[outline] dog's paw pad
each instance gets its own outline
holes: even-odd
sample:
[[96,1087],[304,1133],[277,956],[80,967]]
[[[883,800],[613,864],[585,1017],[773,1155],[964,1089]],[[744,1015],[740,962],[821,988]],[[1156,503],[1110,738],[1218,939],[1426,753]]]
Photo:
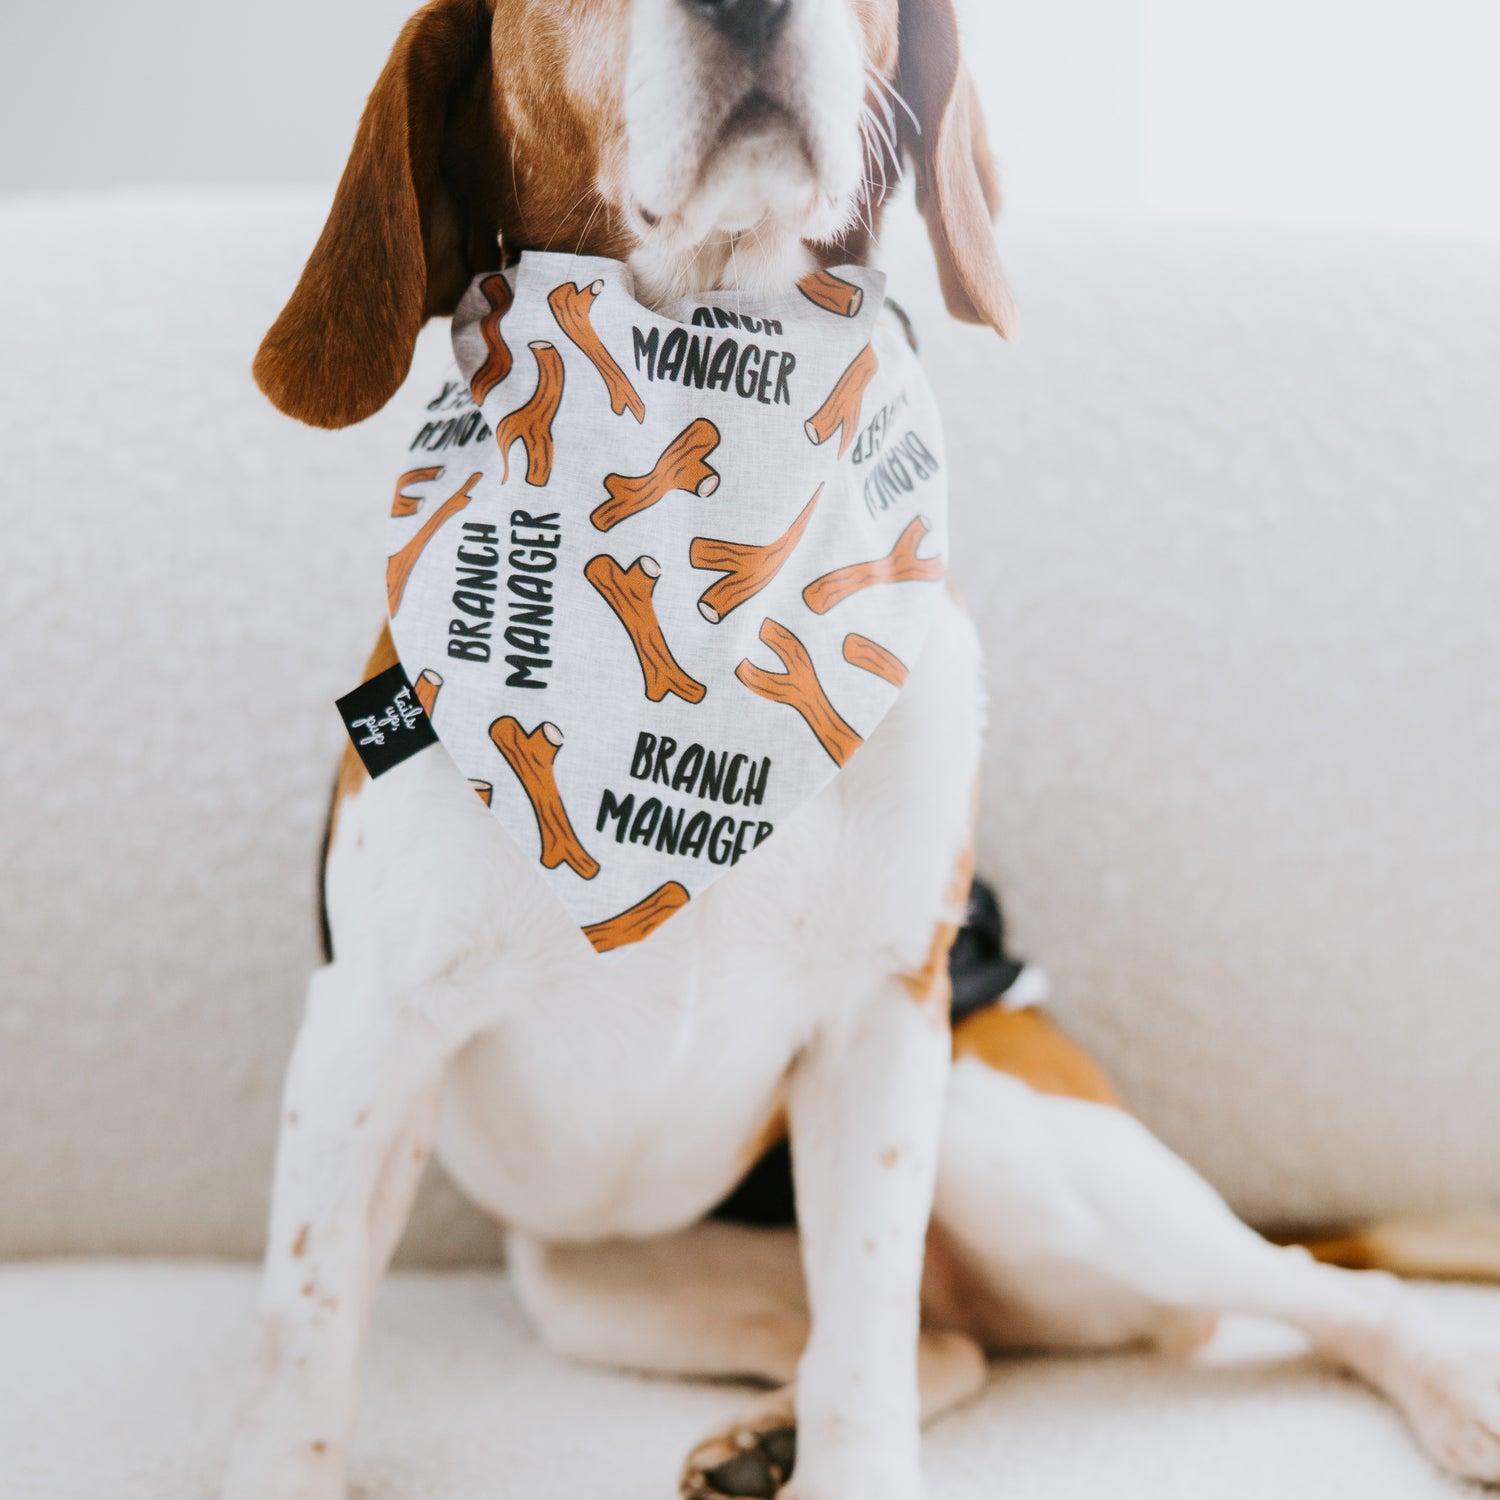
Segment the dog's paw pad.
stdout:
[[793,1472],[796,1456],[796,1429],[788,1424],[761,1429],[743,1425],[722,1436],[710,1439],[699,1447],[689,1459],[682,1486],[683,1500],[772,1500]]

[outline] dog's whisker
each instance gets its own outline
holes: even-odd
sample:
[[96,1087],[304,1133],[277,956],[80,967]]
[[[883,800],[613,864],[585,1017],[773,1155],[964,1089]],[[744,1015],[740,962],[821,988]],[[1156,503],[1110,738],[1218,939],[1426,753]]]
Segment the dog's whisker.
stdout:
[[591,184],[586,186],[571,203],[565,213],[559,216],[556,229],[541,248],[544,252],[550,250],[559,236],[565,233],[572,221],[574,215],[590,193],[598,190]]
[[882,136],[879,149],[869,140],[869,135],[865,133],[865,141],[869,154],[870,159],[879,170],[881,195],[882,199],[887,196],[889,189],[886,165],[887,149],[882,149],[888,145]]
[[861,109],[861,125],[867,118],[870,126],[894,155],[897,149],[894,132],[885,128],[885,123],[876,113],[868,97]]
[[874,195],[875,189],[871,168],[878,168],[880,176],[878,201],[883,202],[889,191],[885,163],[885,151],[878,148],[871,139],[871,131],[867,126],[866,121],[862,116],[859,123],[861,138],[864,148],[864,169],[863,176],[864,186]]
[[921,122],[906,99],[891,81],[882,76],[877,71],[874,75],[881,87],[909,118],[914,128],[919,136],[923,134]]

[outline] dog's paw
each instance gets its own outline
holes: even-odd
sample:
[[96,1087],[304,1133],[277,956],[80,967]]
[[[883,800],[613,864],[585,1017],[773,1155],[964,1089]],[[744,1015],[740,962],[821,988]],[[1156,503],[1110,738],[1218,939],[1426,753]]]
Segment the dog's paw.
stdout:
[[702,1441],[687,1458],[680,1486],[683,1500],[772,1500],[789,1480],[796,1462],[796,1431],[792,1391],[771,1391],[731,1425]]
[[1464,1479],[1500,1485],[1500,1349],[1481,1349],[1463,1345],[1449,1336],[1437,1335],[1419,1323],[1401,1328],[1392,1340],[1385,1384],[1428,1453],[1443,1467]]
[[682,1500],[922,1500],[923,1488],[915,1450],[896,1452],[881,1437],[867,1433],[863,1441],[846,1432],[837,1443],[807,1457],[799,1470],[794,1388],[788,1387],[768,1393],[730,1424],[700,1443],[688,1457],[681,1483]]

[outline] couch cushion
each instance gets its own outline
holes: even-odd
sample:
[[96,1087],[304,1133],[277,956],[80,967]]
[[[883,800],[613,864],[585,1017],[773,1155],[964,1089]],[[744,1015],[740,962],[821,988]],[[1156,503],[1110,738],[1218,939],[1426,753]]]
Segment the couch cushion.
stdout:
[[[1146,1357],[1009,1361],[996,1367],[982,1396],[930,1428],[926,1464],[932,1500],[1056,1500],[1085,1495],[1093,1500],[1325,1500],[1336,1495],[1432,1500],[1474,1492],[1437,1474],[1415,1448],[1399,1418],[1365,1389],[1312,1368],[1277,1331],[1231,1322],[1200,1370]],[[606,1492],[627,1500],[672,1496],[680,1464],[693,1443],[748,1399],[734,1388],[635,1377],[573,1366],[536,1344],[501,1273],[405,1273],[392,1275],[377,1300],[351,1478],[359,1500],[492,1500],[499,1494],[561,1500]],[[216,1493],[238,1403],[247,1389],[256,1286],[252,1270],[211,1262],[18,1263],[0,1271],[0,1457],[0,1493],[38,1500],[201,1500]],[[1500,1317],[1500,1293],[1437,1293],[1482,1316]]]

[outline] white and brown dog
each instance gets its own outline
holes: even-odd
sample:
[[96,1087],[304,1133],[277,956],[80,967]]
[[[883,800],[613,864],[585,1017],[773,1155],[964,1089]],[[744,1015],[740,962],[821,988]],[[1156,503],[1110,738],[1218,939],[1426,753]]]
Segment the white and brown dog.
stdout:
[[[1500,1481],[1500,1356],[1450,1348],[1401,1283],[1267,1244],[1120,1106],[1103,1077],[1036,1011],[989,1009],[949,1033],[947,958],[967,888],[982,719],[978,641],[961,607],[949,598],[898,701],[862,750],[794,822],[641,946],[604,965],[448,760],[432,753],[375,782],[350,757],[341,775],[325,874],[334,959],[314,976],[286,1087],[264,1284],[259,1382],[232,1453],[224,1500],[335,1500],[342,1495],[365,1317],[433,1145],[458,1184],[510,1227],[512,1276],[541,1337],[578,1358],[685,1376],[754,1376],[777,1387],[688,1458],[686,1490],[820,1500],[911,1500],[921,1494],[920,1423],[978,1388],[990,1350],[1193,1344],[1221,1310],[1267,1315],[1304,1329],[1318,1353],[1391,1397],[1437,1461],[1464,1476]],[[885,193],[909,160],[951,312],[1004,331],[1010,305],[990,232],[997,187],[950,0],[434,0],[409,23],[374,90],[324,233],[255,366],[262,388],[287,413],[318,426],[345,426],[379,409],[402,382],[423,320],[450,312],[472,278],[525,248],[583,251],[626,261],[648,303],[719,288],[781,286],[817,265],[870,257]],[[702,1221],[783,1133],[795,1160],[798,1235]],[[371,668],[395,659],[384,636]]]

